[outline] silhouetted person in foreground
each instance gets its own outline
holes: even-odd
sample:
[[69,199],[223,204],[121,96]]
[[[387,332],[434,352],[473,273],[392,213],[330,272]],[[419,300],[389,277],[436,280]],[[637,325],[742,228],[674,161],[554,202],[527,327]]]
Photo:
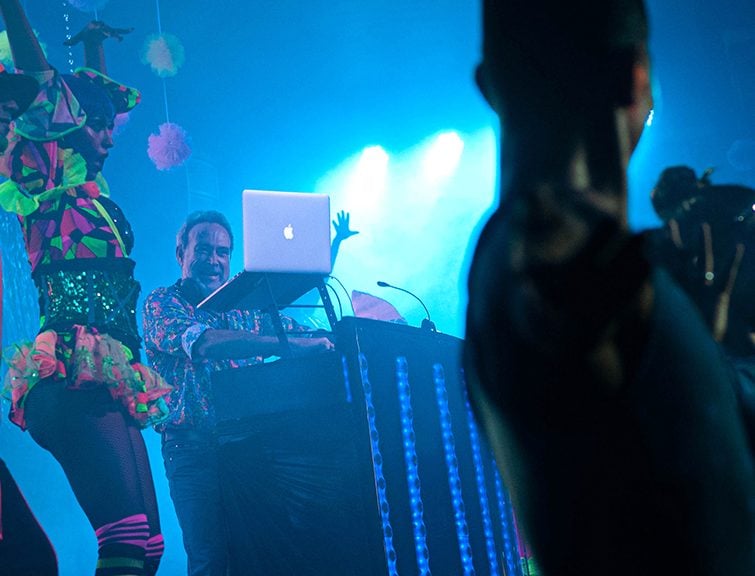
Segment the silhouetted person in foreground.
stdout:
[[528,0],[483,0],[483,60],[476,75],[482,92],[501,118],[500,205],[482,232],[470,271],[466,359],[468,380],[475,409],[492,443],[526,539],[545,575],[752,575],[755,486],[752,463],[727,364],[703,319],[667,273],[651,264],[642,238],[628,232],[626,168],[652,105],[645,10],[641,0],[572,1]]

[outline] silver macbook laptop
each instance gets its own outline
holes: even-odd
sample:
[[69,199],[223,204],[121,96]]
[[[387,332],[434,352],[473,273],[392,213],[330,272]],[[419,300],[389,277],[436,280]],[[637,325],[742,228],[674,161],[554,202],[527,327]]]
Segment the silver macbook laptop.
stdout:
[[331,226],[329,196],[322,194],[260,190],[243,190],[242,202],[244,271],[251,272],[315,273],[326,275],[331,272],[330,231]]

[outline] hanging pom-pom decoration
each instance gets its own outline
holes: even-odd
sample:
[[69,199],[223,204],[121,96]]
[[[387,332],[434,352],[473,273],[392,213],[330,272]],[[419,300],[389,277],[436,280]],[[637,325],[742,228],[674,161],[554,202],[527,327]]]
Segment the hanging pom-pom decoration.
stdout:
[[158,170],[169,170],[182,164],[188,159],[191,154],[191,150],[188,144],[188,136],[184,129],[176,124],[169,122],[159,125],[159,134],[151,134],[148,138],[148,155]]
[[149,64],[154,72],[161,78],[171,77],[176,75],[179,69],[183,65],[185,58],[185,53],[184,48],[181,42],[176,36],[169,34],[158,34],[149,36],[143,46],[141,59],[144,64]]
[[68,0],[69,4],[80,11],[88,13],[101,9],[108,3],[108,0]]

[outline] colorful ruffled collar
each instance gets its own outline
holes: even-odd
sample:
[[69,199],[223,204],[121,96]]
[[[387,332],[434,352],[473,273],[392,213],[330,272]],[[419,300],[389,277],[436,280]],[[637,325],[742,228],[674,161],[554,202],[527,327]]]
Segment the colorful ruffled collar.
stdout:
[[15,213],[21,216],[26,216],[37,210],[42,202],[55,199],[63,195],[67,191],[76,187],[94,199],[101,195],[109,197],[109,188],[102,174],[98,173],[94,180],[86,180],[87,167],[84,158],[78,153],[70,149],[59,149],[58,154],[63,166],[63,180],[58,186],[37,194],[30,194],[13,181],[9,180],[0,185],[0,207],[7,211]]

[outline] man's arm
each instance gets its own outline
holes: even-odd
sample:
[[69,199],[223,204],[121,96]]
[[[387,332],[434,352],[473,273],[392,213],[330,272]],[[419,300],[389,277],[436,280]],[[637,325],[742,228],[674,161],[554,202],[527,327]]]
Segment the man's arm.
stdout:
[[331,245],[331,266],[334,266],[339,250],[341,242],[359,233],[358,231],[352,230],[350,228],[350,213],[341,210],[337,215],[336,219],[332,221],[335,232],[335,236]]
[[[278,338],[272,335],[261,334],[253,318],[249,317],[245,327],[243,315],[233,316],[230,327],[225,324],[222,328],[204,323],[194,315],[191,308],[175,293],[169,290],[159,289],[148,296],[144,304],[143,327],[145,344],[148,349],[168,355],[188,355],[191,359],[204,358],[216,360],[225,359],[236,359],[280,355],[282,351]],[[288,337],[290,349],[294,355],[304,355],[333,349],[333,344],[326,338]]]
[[[259,334],[254,332],[239,330],[207,329],[197,340],[192,348],[192,356],[217,360],[226,359],[247,358],[257,356],[264,357],[284,355],[278,337]],[[312,338],[306,337],[289,337],[288,340],[291,351],[294,356],[301,356],[331,350],[335,347],[331,341],[323,337]]]
[[145,300],[143,312],[143,334],[145,345],[148,351],[174,356],[185,356],[190,354],[184,347],[184,335],[189,331],[195,332],[198,338],[207,327],[202,327],[193,315],[189,306],[183,299],[179,297],[176,290],[161,288],[152,292]]
[[257,356],[266,357],[279,354],[281,349],[278,339],[272,336],[265,336],[252,332],[240,330],[208,329],[198,338],[192,347],[192,358],[206,358],[215,360],[228,359],[248,358]]

